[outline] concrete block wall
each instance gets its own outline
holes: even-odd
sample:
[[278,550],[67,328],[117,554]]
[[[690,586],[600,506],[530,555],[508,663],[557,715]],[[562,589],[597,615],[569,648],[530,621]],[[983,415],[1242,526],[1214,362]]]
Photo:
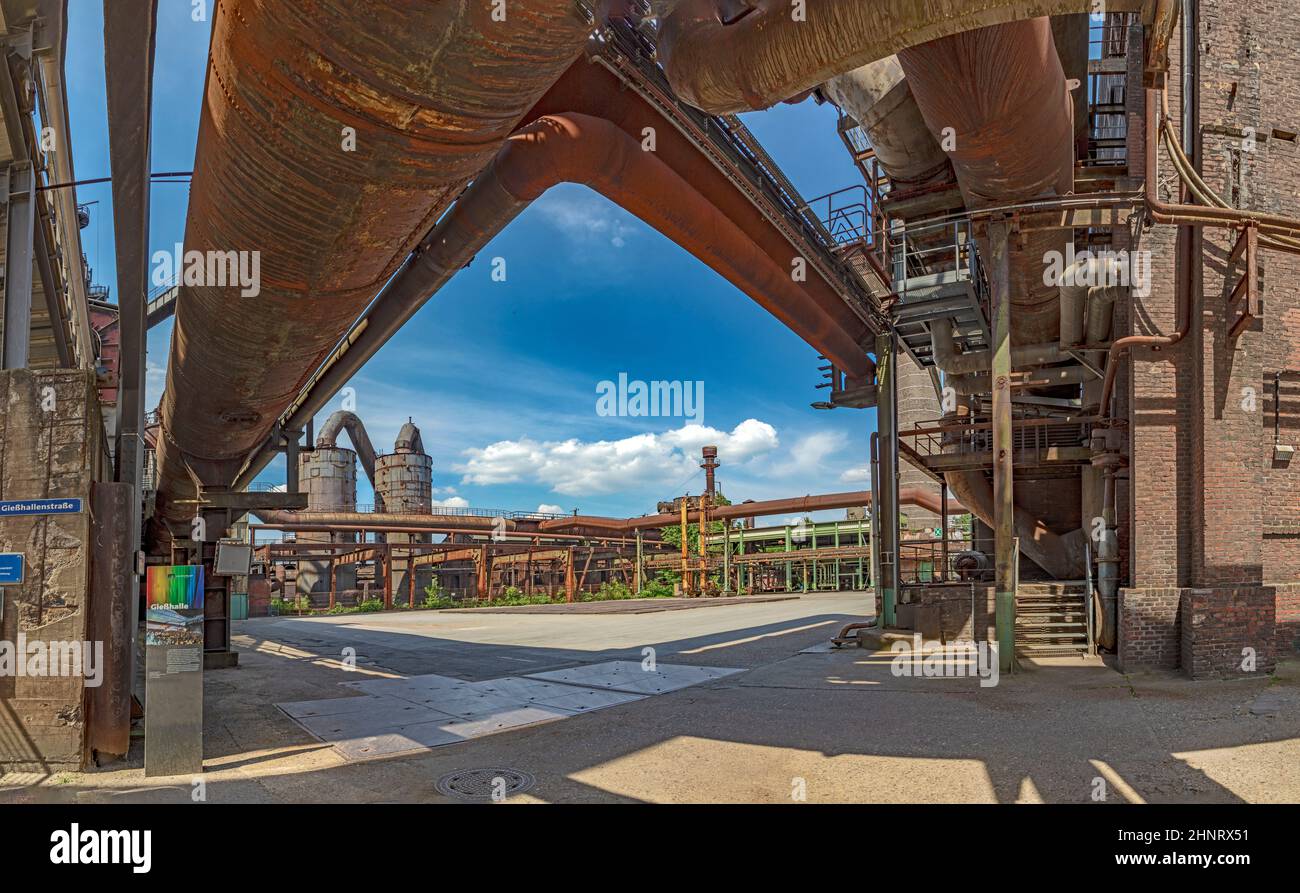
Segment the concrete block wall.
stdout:
[[[0,551],[25,553],[27,561],[26,583],[0,588],[4,603],[0,639],[14,644],[21,633],[27,642],[83,642],[87,637],[91,534],[90,501],[92,484],[102,469],[102,425],[93,372],[72,370],[7,370],[0,374],[0,496],[4,499],[82,498],[84,509],[80,514],[0,517]],[[0,765],[32,771],[81,767],[84,758],[85,688],[83,677],[5,675],[0,676]]]
[[995,591],[993,586],[986,584],[975,584],[973,591],[970,584],[955,584],[920,587],[908,587],[907,592],[910,603],[921,608],[933,608],[937,610],[940,637],[944,643],[963,641],[996,641],[995,602]]

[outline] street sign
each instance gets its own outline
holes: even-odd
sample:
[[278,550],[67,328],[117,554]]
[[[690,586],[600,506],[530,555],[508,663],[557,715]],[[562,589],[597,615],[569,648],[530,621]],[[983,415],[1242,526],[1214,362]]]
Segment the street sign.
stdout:
[[20,553],[0,553],[0,585],[18,585],[23,583],[25,570],[24,555]]
[[83,500],[79,498],[66,498],[62,499],[40,499],[0,501],[0,517],[27,515],[71,514],[81,513],[83,509]]

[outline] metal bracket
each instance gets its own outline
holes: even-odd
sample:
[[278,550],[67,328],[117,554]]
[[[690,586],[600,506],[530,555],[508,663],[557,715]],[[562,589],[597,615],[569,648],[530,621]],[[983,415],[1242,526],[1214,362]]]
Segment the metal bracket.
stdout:
[[1242,311],[1231,323],[1228,333],[1229,340],[1236,338],[1253,321],[1263,316],[1258,288],[1258,223],[1249,220],[1243,227],[1233,248],[1227,259],[1227,267],[1231,268],[1244,258],[1245,269],[1228,297],[1227,304],[1228,317],[1232,319],[1237,306],[1244,300]]

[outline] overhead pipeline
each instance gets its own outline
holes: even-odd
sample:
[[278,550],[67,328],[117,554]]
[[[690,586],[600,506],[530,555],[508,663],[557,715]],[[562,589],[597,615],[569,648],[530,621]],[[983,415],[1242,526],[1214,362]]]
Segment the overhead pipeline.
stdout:
[[206,276],[182,279],[161,414],[158,502],[170,518],[184,515],[174,503],[203,485],[227,485],[337,341],[471,178],[485,166],[523,115],[579,54],[591,26],[573,0],[512,0],[508,15],[498,21],[492,4],[413,3],[408,0],[265,0],[216,6],[184,247],[211,257],[256,257],[261,279],[250,288]]

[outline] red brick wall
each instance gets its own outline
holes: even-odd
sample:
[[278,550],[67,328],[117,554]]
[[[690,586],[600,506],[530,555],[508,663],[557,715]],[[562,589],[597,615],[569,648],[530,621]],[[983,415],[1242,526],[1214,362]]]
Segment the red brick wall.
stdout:
[[1179,611],[1182,590],[1174,587],[1145,589],[1121,589],[1119,595],[1118,658],[1123,671],[1178,668],[1180,659]]
[[[1270,674],[1275,666],[1274,644],[1275,634],[1276,592],[1270,587],[1232,587],[1234,588],[1183,589],[1180,607],[1180,665],[1184,673],[1194,678],[1245,677]],[[1247,650],[1253,651],[1254,669],[1243,668]]]
[[1300,653],[1300,584],[1275,585],[1276,595],[1276,636],[1275,641],[1276,653],[1279,659],[1295,653]]

